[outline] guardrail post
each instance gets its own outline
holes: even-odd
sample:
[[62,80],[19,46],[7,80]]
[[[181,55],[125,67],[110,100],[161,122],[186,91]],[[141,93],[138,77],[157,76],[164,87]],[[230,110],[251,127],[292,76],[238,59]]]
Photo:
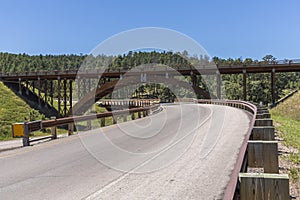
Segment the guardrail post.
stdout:
[[69,123],[68,126],[68,136],[72,135],[74,131],[74,123]]
[[123,117],[123,122],[126,122],[127,120],[127,114],[124,114]]
[[270,118],[266,119],[256,119],[255,122],[254,126],[273,126],[273,120]]
[[287,174],[266,174],[240,173],[239,175],[241,200],[263,199],[268,200],[286,200],[290,199],[289,194],[289,179]]
[[265,140],[274,141],[275,139],[275,128],[272,126],[267,126],[263,127],[263,126],[261,127],[254,127],[252,130],[252,140]]
[[30,133],[29,132],[28,122],[24,122],[23,126],[24,130],[23,143],[23,147],[29,146],[30,145],[29,136]]
[[131,115],[131,119],[134,120],[135,120],[135,113],[132,113]]
[[105,117],[101,118],[101,127],[104,127],[105,125]]
[[248,141],[248,166],[251,167],[263,167],[264,169],[264,173],[279,173],[278,154],[278,142],[276,141]]
[[88,120],[87,123],[87,130],[91,130],[92,126],[91,125],[91,120]]
[[117,124],[117,116],[113,115],[112,117],[113,121],[113,124]]
[[[56,126],[52,126],[51,129],[52,140],[53,139],[57,139],[57,127]],[[51,117],[51,120],[56,120],[56,117]]]
[[138,112],[138,118],[141,118],[141,112]]

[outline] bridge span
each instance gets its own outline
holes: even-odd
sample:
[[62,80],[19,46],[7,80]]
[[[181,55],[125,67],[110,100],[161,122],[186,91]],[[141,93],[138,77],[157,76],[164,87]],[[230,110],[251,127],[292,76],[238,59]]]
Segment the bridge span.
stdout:
[[[181,75],[185,77],[190,77],[192,86],[199,98],[204,98],[221,99],[221,78],[220,74],[243,74],[243,100],[247,102],[247,75],[251,73],[271,73],[271,88],[270,93],[272,104],[276,103],[275,93],[276,73],[287,72],[300,72],[300,62],[297,60],[289,63],[264,63],[248,64],[233,66],[217,66],[214,64],[210,64],[203,66],[182,66],[171,70],[159,68],[157,70],[155,67],[149,71],[136,71],[132,72],[127,69],[116,69],[114,70],[108,69],[104,71],[79,71],[75,70],[57,71],[20,72],[10,73],[0,73],[0,81],[2,81],[26,101],[34,107],[49,117],[54,115],[58,117],[64,117],[70,115],[73,105],[73,99],[73,95],[76,89],[79,104],[81,98],[86,96],[90,92],[95,92],[91,85],[98,83],[99,88],[109,88],[101,93],[109,95],[114,87],[115,83],[119,81],[124,74],[138,78],[143,74],[147,74],[148,79],[152,76],[160,76],[165,77],[167,72],[169,77]],[[197,85],[197,79],[199,75],[212,75],[216,77],[216,90],[215,94],[210,93]],[[57,111],[54,107],[55,97],[57,100]],[[76,84],[73,82],[76,78]]]
[[[134,121],[130,121],[81,133],[64,139],[56,140],[43,144],[1,153],[0,158],[0,199],[61,199],[221,199],[233,195],[234,191],[228,192],[228,187],[232,186],[231,180],[237,178],[234,174],[241,163],[237,164],[239,157],[249,133],[254,115],[243,110],[226,106],[194,104],[165,104],[162,112]],[[108,143],[103,140],[104,135],[113,143],[125,151],[144,155],[140,157],[131,156],[125,157],[115,152]]]

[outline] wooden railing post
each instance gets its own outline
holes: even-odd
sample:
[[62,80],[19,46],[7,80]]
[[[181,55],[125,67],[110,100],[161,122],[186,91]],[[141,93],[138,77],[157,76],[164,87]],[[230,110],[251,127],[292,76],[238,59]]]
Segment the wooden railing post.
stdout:
[[276,141],[248,141],[248,166],[251,167],[259,168],[260,167],[264,168],[264,173],[279,173],[278,154],[278,142]]
[[134,120],[135,120],[135,113],[132,113],[131,115],[131,119]]
[[30,145],[29,136],[30,133],[29,132],[28,122],[24,122],[23,126],[24,130],[23,143],[23,147],[29,146]]
[[91,130],[92,126],[91,125],[91,120],[88,120],[87,123],[87,130]]
[[286,200],[290,199],[289,192],[289,179],[287,174],[265,174],[241,173],[239,174],[240,186],[240,199],[243,200],[252,200],[256,199],[273,200]]
[[[53,139],[57,139],[57,127],[56,126],[52,126],[51,129],[52,140]],[[56,120],[56,117],[51,117],[51,120]]]
[[74,123],[69,123],[68,126],[68,136],[72,135],[74,131]]
[[105,117],[102,117],[101,120],[101,127],[104,127],[105,125]]

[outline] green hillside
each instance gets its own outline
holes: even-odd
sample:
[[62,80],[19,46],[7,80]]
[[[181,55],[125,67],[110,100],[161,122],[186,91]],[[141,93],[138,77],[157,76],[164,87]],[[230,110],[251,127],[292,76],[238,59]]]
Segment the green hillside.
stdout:
[[45,118],[44,117],[43,115],[39,114],[39,112],[31,108],[21,99],[16,95],[1,82],[0,83],[0,140],[3,140],[12,139],[12,134],[11,125],[16,122],[31,121],[41,119]]
[[[296,166],[300,166],[300,91],[291,97],[271,110],[272,117],[275,122],[276,129],[283,141],[286,146],[292,148],[299,150],[294,153],[289,154],[288,159],[293,162]],[[291,169],[291,176],[296,179],[300,179],[300,168],[296,167]]]

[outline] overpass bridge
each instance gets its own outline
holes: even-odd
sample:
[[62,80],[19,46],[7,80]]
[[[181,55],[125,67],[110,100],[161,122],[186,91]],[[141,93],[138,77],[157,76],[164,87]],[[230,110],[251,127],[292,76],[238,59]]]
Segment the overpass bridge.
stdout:
[[[162,71],[161,67],[156,70],[155,67],[148,71],[137,71],[133,72],[123,69],[110,70],[100,71],[79,71],[75,70],[57,71],[20,72],[16,73],[0,73],[0,81],[4,82],[18,94],[26,100],[30,96],[35,96],[35,106],[39,109],[46,107],[46,111],[53,108],[54,100],[54,93],[57,97],[57,110],[55,114],[58,117],[68,116],[71,112],[73,106],[74,80],[76,79],[78,99],[78,105],[83,105],[83,102],[91,101],[86,95],[90,93],[96,95],[98,100],[99,99],[112,92],[115,86],[123,75],[136,77],[135,81],[139,81],[141,74],[147,74],[147,78],[156,77],[162,77],[162,82],[167,75],[170,79],[175,77],[178,73],[183,76],[191,78],[192,86],[196,94],[205,99],[221,99],[221,79],[220,74],[243,74],[243,99],[247,101],[247,74],[254,73],[271,73],[271,103],[275,104],[275,89],[276,73],[283,72],[300,72],[300,62],[287,62],[289,63],[256,64],[232,66],[220,66],[210,65],[190,67],[183,66],[173,70],[166,69]],[[211,75],[215,76],[217,85],[216,96],[210,93],[197,85],[197,75]],[[98,88],[91,88],[94,83],[98,84]],[[43,112],[47,115],[53,115],[54,111],[50,114]],[[83,101],[79,102],[81,98]]]

